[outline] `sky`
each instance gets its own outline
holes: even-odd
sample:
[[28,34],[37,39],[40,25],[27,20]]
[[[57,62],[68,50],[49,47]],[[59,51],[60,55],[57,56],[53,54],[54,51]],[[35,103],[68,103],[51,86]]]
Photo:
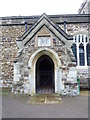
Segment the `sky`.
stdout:
[[44,13],[46,13],[48,15],[52,15],[57,14],[55,15],[64,14],[78,14],[78,8],[79,10],[81,3],[84,1],[82,0],[0,0],[0,17],[9,16],[27,16],[36,15],[40,15]]

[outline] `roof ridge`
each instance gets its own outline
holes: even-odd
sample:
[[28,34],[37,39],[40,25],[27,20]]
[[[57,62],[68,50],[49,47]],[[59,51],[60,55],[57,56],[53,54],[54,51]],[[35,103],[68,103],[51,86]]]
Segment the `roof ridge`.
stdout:
[[[70,35],[68,35],[62,28],[61,30],[61,26],[60,28],[57,24],[55,24],[44,12],[38,19],[35,23],[36,24],[33,24],[31,28],[29,26],[29,28],[22,36],[17,38],[17,41],[22,41],[25,37],[29,36],[28,35],[37,25],[38,24],[45,18],[59,33],[63,35],[68,39],[72,39]],[[62,34],[62,32],[63,32],[63,33]]]

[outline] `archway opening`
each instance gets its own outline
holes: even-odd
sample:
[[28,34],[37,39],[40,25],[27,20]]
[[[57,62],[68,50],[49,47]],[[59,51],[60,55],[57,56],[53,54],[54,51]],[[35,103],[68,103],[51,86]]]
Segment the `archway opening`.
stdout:
[[55,91],[55,87],[54,76],[54,63],[50,57],[46,55],[41,56],[37,61],[36,64],[36,93],[50,93]]

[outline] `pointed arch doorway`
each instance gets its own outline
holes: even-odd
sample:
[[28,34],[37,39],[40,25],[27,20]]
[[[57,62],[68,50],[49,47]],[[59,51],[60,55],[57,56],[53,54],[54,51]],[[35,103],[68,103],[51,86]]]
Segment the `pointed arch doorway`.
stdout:
[[54,75],[54,63],[51,58],[47,55],[44,55],[39,58],[38,59],[36,63],[36,93],[54,93],[55,92],[55,88]]

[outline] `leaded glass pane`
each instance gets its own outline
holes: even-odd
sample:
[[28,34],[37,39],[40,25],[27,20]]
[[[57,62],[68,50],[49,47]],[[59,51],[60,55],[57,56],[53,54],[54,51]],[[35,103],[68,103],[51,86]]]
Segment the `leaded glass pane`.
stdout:
[[50,37],[38,37],[38,46],[50,46],[51,42],[50,39]]
[[76,64],[77,62],[77,51],[76,44],[73,44],[72,49],[74,55],[76,60]]
[[84,66],[85,65],[85,61],[84,52],[84,47],[85,46],[81,45],[79,47],[79,58],[80,64],[79,62],[80,66]]
[[88,44],[87,47],[87,65],[90,66],[90,44]]

